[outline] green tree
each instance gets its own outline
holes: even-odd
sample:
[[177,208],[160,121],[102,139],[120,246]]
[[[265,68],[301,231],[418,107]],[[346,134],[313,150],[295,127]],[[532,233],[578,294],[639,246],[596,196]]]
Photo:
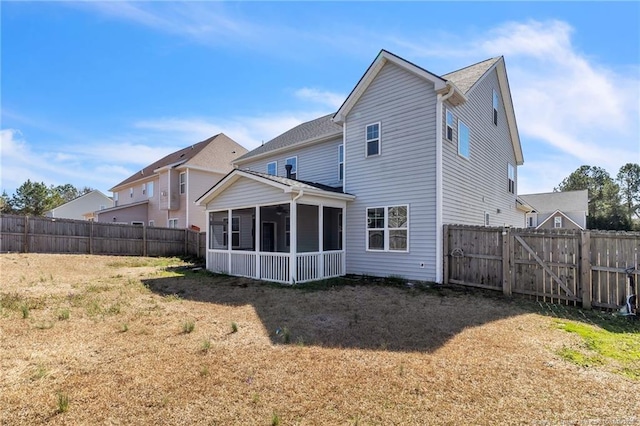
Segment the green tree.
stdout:
[[621,200],[625,209],[628,218],[630,222],[634,219],[640,219],[640,165],[636,163],[628,163],[621,167],[617,175],[616,179],[619,185],[620,189]]
[[602,168],[592,166],[582,165],[561,182],[554,190],[559,191],[588,190],[588,199],[589,197],[587,226],[591,229],[616,230],[631,230],[631,223],[625,214],[620,201],[620,188],[611,177],[607,171]]
[[11,201],[11,199],[6,192],[4,190],[0,196],[0,213],[5,213],[10,214],[14,213],[14,210]]
[[11,199],[11,204],[16,213],[25,215],[42,216],[45,212],[51,208],[51,196],[49,188],[42,182],[32,182],[28,179],[27,181],[17,188],[15,193]]

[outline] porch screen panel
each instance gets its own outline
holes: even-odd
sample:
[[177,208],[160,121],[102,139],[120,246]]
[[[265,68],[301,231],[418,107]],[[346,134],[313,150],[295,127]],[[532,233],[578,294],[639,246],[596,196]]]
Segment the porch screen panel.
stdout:
[[297,207],[297,253],[314,252],[319,252],[319,228],[318,224],[319,210],[318,206],[313,205],[299,204]]
[[225,237],[227,233],[227,229],[228,211],[222,211],[220,212],[213,212],[209,213],[209,249],[220,249],[227,250],[227,242]]
[[331,207],[323,207],[323,247],[324,251],[341,250],[342,242],[342,216],[341,218],[342,209]]

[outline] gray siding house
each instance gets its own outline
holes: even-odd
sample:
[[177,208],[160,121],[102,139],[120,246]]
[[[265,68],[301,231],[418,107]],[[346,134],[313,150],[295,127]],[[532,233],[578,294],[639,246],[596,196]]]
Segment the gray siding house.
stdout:
[[519,196],[519,200],[526,210],[525,221],[525,227],[539,229],[576,229],[583,230],[587,228],[588,203],[588,190],[580,190],[578,191],[571,191],[531,194],[523,194]]
[[381,276],[398,275],[409,279],[440,282],[442,278],[442,230],[445,223],[496,226],[522,226],[525,214],[517,205],[517,167],[524,162],[503,57],[494,58],[439,77],[383,49],[378,55],[337,112],[297,126],[234,161],[236,168],[197,201],[209,213],[207,269],[214,271],[290,283],[350,274]]

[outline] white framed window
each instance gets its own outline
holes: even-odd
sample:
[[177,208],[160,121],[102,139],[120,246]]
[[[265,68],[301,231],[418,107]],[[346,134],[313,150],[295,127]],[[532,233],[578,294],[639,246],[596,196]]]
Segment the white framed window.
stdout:
[[508,164],[508,192],[515,194],[515,168],[512,164]]
[[134,193],[134,189],[132,188],[131,187],[129,192],[130,194],[130,198],[133,198]]
[[380,122],[367,125],[365,131],[366,146],[365,151],[366,157],[378,155],[380,154]]
[[173,218],[168,220],[168,227],[171,228],[178,228],[178,220],[177,218]]
[[273,162],[267,163],[266,170],[267,174],[275,176],[277,175],[277,162],[275,161]]
[[291,217],[287,216],[285,218],[285,245],[286,247],[290,247],[290,218]]
[[468,159],[470,154],[470,131],[468,127],[460,120],[458,120],[458,154]]
[[186,192],[186,172],[181,172],[179,175],[179,190],[180,194],[185,194]]
[[452,112],[448,109],[446,109],[446,139],[450,141],[453,141],[454,117],[454,116]]
[[290,165],[292,166],[290,174],[291,179],[297,179],[297,156],[293,156],[295,157],[290,157],[285,160],[285,167],[286,165]]
[[341,144],[338,147],[338,176],[340,181],[344,180],[344,146],[345,145]]
[[408,205],[367,208],[367,225],[366,248],[369,251],[408,251]]
[[498,117],[499,99],[498,95],[495,89],[493,91],[492,101],[493,105],[493,114],[492,116],[494,125],[498,125]]
[[150,227],[154,227],[155,225],[155,221],[153,220],[149,220],[149,222],[148,226]]
[[114,192],[113,194],[114,206],[118,206],[118,192]]
[[142,186],[142,194],[145,195],[146,193],[146,183],[143,183]]
[[535,214],[529,214],[529,213],[526,215],[527,227],[532,228],[537,226]]
[[490,216],[489,212],[485,211],[484,214],[484,225],[486,226],[490,226]]
[[554,228],[562,228],[562,218],[561,216],[558,216],[554,217]]
[[152,198],[154,194],[154,182],[148,182],[147,185],[147,192],[148,198]]
[[[240,247],[240,217],[234,216],[232,219],[231,236],[232,234],[232,247],[236,248]],[[228,241],[228,218],[224,218],[223,221],[224,225],[223,232],[223,243],[226,248]]]

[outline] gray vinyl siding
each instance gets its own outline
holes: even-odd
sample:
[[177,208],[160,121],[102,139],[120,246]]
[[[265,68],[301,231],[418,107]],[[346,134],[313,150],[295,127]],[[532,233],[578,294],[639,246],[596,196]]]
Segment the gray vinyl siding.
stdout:
[[206,210],[215,210],[251,207],[261,204],[272,204],[280,202],[289,202],[291,199],[291,195],[285,193],[281,190],[268,185],[245,178],[241,178],[224,191],[207,205]]
[[[347,204],[346,227],[346,263],[347,273],[380,276],[399,275],[409,279],[424,280],[435,280],[436,270],[436,249],[441,246],[435,239],[435,187],[436,95],[432,84],[392,64],[386,64],[350,112],[346,118],[345,168],[346,192],[356,195],[356,199]],[[409,205],[409,219],[408,252],[380,252],[366,251],[366,208],[384,206]],[[379,156],[365,158],[365,125],[380,122],[381,143]]]
[[[484,225],[484,211],[490,214],[490,226],[498,226],[509,225],[519,227],[524,223],[524,214],[516,210],[516,195],[508,192],[508,163],[515,167],[516,189],[517,187],[517,166],[508,128],[502,97],[499,103],[497,127],[493,122],[492,90],[496,90],[500,96],[497,74],[494,69],[467,94],[468,101],[461,105],[453,107],[445,102],[442,112],[443,134],[443,224]],[[470,128],[470,154],[468,159],[458,155],[458,123],[460,119]],[[446,139],[446,119],[445,108],[454,113],[454,133],[452,142]]]
[[297,156],[297,166],[298,170],[297,179],[307,181],[319,183],[331,186],[341,186],[343,182],[339,179],[338,158],[338,147],[342,142],[342,136],[328,141],[306,146],[298,149],[292,149],[284,153],[280,153],[245,164],[239,166],[239,168],[265,173],[267,172],[267,164],[277,160],[277,172],[278,176],[286,176],[285,162],[287,158]]

